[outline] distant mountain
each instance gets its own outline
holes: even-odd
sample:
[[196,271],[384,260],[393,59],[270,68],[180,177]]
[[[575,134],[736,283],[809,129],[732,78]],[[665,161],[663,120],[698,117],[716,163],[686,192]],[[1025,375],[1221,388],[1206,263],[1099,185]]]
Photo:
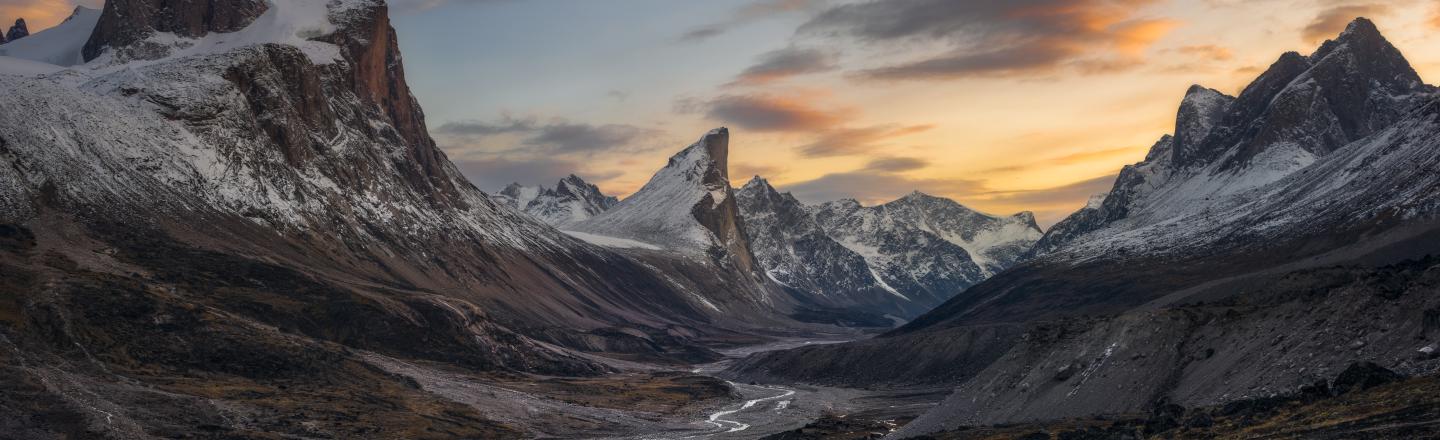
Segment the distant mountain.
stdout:
[[843,384],[910,382],[958,385],[952,397],[896,434],[898,438],[965,426],[1151,412],[1157,405],[1206,406],[1286,393],[1331,377],[1359,359],[1418,375],[1440,371],[1440,361],[1423,356],[1436,334],[1440,303],[1430,280],[1440,261],[1426,255],[1440,254],[1440,117],[1440,100],[1368,20],[1360,19],[1309,56],[1287,53],[1234,99],[1199,86],[1189,89],[1177,114],[1176,133],[1161,139],[1142,162],[1123,170],[1113,189],[1050,230],[1033,258],[1001,272],[894,331],[871,340],[757,355],[738,364],[731,372],[746,381],[778,379]]
[[529,187],[514,183],[507,186],[494,197],[496,201],[531,215],[551,225],[561,229],[583,221],[615,206],[620,201],[615,197],[605,195],[595,186],[572,174],[560,180],[553,189],[541,186]]
[[909,318],[933,306],[914,301],[884,284],[862,256],[834,240],[820,226],[806,207],[788,193],[779,193],[765,180],[757,176],[736,192],[737,201],[756,256],[769,277],[787,288],[792,289],[807,302],[830,307],[862,310]]
[[772,278],[823,300],[856,304],[904,318],[916,316],[989,276],[1019,261],[1042,233],[1028,212],[1009,217],[996,217],[974,211],[951,200],[917,193],[879,206],[864,207],[854,200],[843,200],[806,208],[788,194],[780,194],[763,179],[755,178],[737,193],[747,229],[755,239],[756,253]]
[[18,18],[6,33],[3,38],[7,41],[16,41],[29,36],[28,26],[23,18]]
[[725,128],[718,128],[707,133],[698,141],[671,157],[665,166],[656,173],[647,184],[613,208],[571,228],[575,231],[635,240],[656,244],[672,251],[700,255],[709,255],[718,260],[733,261],[747,271],[754,269],[753,256],[739,220],[733,193],[728,177],[729,131]]
[[758,264],[742,222],[728,175],[729,131],[723,127],[709,131],[694,143],[672,156],[643,187],[610,209],[584,221],[566,226],[566,232],[595,244],[620,249],[684,280],[694,290],[716,301],[718,309],[746,308],[766,314],[788,312],[793,304],[765,274]]

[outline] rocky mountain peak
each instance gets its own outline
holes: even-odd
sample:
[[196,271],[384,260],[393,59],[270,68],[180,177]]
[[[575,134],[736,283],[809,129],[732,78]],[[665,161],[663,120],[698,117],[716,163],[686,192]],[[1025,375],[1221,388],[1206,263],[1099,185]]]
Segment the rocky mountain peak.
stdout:
[[719,176],[728,182],[728,146],[729,136],[728,129],[724,127],[720,127],[707,132],[705,136],[700,140],[699,144],[704,146],[707,155],[714,163],[715,169],[719,172]]
[[[1235,98],[1215,90],[1198,85],[1192,85],[1187,91],[1179,107],[1173,136],[1175,140],[1169,150],[1172,157],[1165,159],[1173,159],[1174,154],[1194,155],[1194,152],[1178,153],[1189,148],[1197,148],[1214,126],[1218,124]],[[1153,158],[1147,157],[1147,161]]]
[[29,35],[29,31],[24,18],[18,18],[9,30],[4,37],[4,41],[14,41]]
[[1011,216],[1011,217],[1027,227],[1036,231],[1040,231],[1040,228],[1032,211],[1022,211]]
[[752,258],[739,220],[733,192],[728,179],[728,129],[721,127],[707,132],[697,141],[669,158],[665,167],[661,169],[640,189],[610,210],[576,226],[576,231],[624,238],[660,244],[676,250],[699,251],[724,259],[736,257],[747,270],[752,267]]
[[775,189],[769,184],[768,180],[758,175],[754,175],[745,185],[742,186],[742,190],[748,188],[767,188],[771,190]]
[[84,60],[89,61],[95,59],[108,48],[114,50],[124,49],[136,58],[152,58],[163,55],[142,41],[157,32],[174,34],[181,37],[198,38],[213,32],[233,32],[243,29],[267,10],[269,6],[264,0],[107,0],[104,5],[101,18],[83,49]]

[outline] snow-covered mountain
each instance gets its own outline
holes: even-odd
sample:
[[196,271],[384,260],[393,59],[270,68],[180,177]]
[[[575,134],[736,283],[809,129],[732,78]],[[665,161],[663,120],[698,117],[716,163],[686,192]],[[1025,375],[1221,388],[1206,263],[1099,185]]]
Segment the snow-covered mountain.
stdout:
[[899,294],[928,305],[943,302],[968,287],[1018,262],[1042,234],[1031,213],[1023,212],[1007,217],[993,216],[975,211],[951,200],[924,194],[917,191],[894,201],[868,208],[851,199],[825,203],[812,208],[812,215],[829,236],[862,256],[884,284]]
[[585,220],[609,209],[620,202],[616,197],[603,194],[598,187],[585,181],[579,177],[572,174],[560,180],[553,189],[542,186],[525,186],[515,182],[509,185],[493,197],[496,201],[531,215],[551,225],[562,229]]
[[773,279],[823,301],[838,302],[847,307],[857,307],[907,318],[926,311],[987,277],[1019,261],[1041,233],[1029,212],[1007,217],[998,217],[976,212],[953,201],[916,192],[892,202],[868,208],[853,200],[841,200],[807,208],[792,196],[780,193],[758,175],[737,192],[744,221],[762,265]]
[[643,187],[610,209],[587,220],[565,227],[566,232],[595,244],[619,249],[672,275],[672,280],[685,284],[698,295],[709,295],[719,308],[752,309],[757,317],[769,314],[796,315],[796,299],[782,293],[781,287],[768,277],[756,260],[728,175],[729,131],[722,127],[707,132],[699,140],[672,156]]
[[654,244],[672,251],[696,255],[715,255],[721,258],[733,258],[747,268],[751,268],[753,258],[745,235],[739,222],[732,189],[728,177],[728,155],[729,133],[727,128],[718,128],[708,132],[693,144],[672,156],[665,165],[639,190],[611,209],[567,229],[579,232],[634,240]]
[[872,340],[759,355],[740,363],[734,372],[743,378],[862,384],[892,381],[898,376],[912,381],[958,385],[952,397],[894,435],[899,438],[967,426],[1147,412],[1159,402],[1190,408],[1290,393],[1331,377],[1358,359],[1419,375],[1440,371],[1440,359],[1415,356],[1434,336],[1433,316],[1440,308],[1433,281],[1440,244],[1440,99],[1368,20],[1358,19],[1308,57],[1288,52],[1234,98],[1198,86],[1187,91],[1172,135],[1163,137],[1141,163],[1125,168],[1113,188],[1049,231],[1034,257],[983,282],[898,329]]
[[780,193],[763,178],[756,176],[735,193],[746,231],[749,235],[752,247],[760,265],[771,279],[807,298],[811,303],[824,306],[887,314],[905,318],[912,317],[934,305],[915,301],[882,283],[863,256],[835,241],[817,223],[808,208],[788,193]]
[[1362,19],[1352,23],[1337,39],[1328,41],[1309,56],[1286,52],[1236,98],[1197,85],[1188,90],[1178,112],[1173,136],[1167,135],[1154,145],[1144,161],[1123,168],[1113,188],[1097,207],[1088,207],[1057,224],[1036,247],[1036,253],[1051,252],[1102,228],[1113,233],[1164,224],[1183,218],[1197,218],[1243,200],[1256,200],[1256,190],[1306,168],[1343,147],[1389,127],[1429,100],[1435,88],[1423,83],[1402,55],[1379,32],[1370,21]]

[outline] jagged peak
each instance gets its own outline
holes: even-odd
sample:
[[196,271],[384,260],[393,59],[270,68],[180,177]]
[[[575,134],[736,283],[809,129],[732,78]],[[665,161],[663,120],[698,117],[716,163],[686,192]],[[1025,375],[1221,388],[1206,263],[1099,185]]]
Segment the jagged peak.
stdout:
[[1363,17],[1357,17],[1348,24],[1346,28],[1336,39],[1336,41],[1343,42],[1353,41],[1363,39],[1373,39],[1377,38],[1381,40],[1386,39],[1375,24],[1367,18]]
[[721,127],[709,131],[693,144],[670,157],[667,167],[672,167],[705,160],[712,160],[719,169],[722,176],[728,178],[728,129]]
[[1215,95],[1232,98],[1231,96],[1217,90],[1198,84],[1192,84],[1187,90],[1185,94],[1186,100],[1193,99],[1191,97],[1207,95]]
[[586,181],[572,173],[558,181],[556,188],[559,189],[571,187],[576,187],[577,189],[584,188],[591,185]]
[[774,189],[772,185],[768,182],[768,180],[758,175],[754,175],[747,183],[742,186],[742,189],[749,188],[768,188],[772,190]]
[[1040,230],[1037,222],[1034,213],[1030,211],[1022,211],[1009,216],[1036,230]]

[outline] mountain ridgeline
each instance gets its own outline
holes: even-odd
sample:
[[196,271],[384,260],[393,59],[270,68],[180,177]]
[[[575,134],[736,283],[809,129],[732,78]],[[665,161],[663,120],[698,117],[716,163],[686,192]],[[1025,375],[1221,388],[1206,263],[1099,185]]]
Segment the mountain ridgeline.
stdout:
[[1440,370],[1434,355],[1435,316],[1440,307],[1431,280],[1440,262],[1426,257],[1440,252],[1440,99],[1369,21],[1361,18],[1309,56],[1286,53],[1235,98],[1196,85],[1184,95],[1173,134],[1161,138],[1141,163],[1124,168],[1111,191],[1049,230],[1030,253],[1036,256],[992,277],[899,328],[871,340],[758,354],[738,363],[730,373],[743,379],[858,385],[890,383],[959,384],[950,398],[893,435],[899,438],[975,426],[1144,413],[1169,404],[1191,409],[1289,393],[1331,378],[1359,359],[1412,376]]
[[619,203],[575,175],[562,179],[555,189],[510,184],[495,197],[501,201],[582,239],[638,256],[703,256],[722,271],[738,273],[769,292],[751,297],[751,301],[784,303],[792,318],[807,322],[865,326],[886,326],[921,314],[974,284],[1022,260],[1042,233],[1029,212],[1003,218],[977,212],[953,201],[916,192],[888,203],[868,208],[853,199],[808,206],[786,193],[781,193],[758,175],[738,189],[732,188],[725,165],[728,158],[729,130],[722,128],[707,133],[698,142],[676,154],[642,189]]

